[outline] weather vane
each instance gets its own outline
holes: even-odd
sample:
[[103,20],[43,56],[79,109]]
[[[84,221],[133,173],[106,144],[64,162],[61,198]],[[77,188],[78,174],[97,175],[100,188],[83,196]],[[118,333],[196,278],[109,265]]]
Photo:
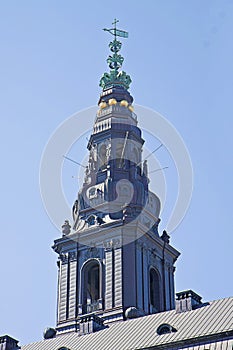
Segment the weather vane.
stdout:
[[121,30],[117,29],[116,26],[116,24],[120,21],[116,19],[115,18],[112,24],[114,25],[114,28],[109,29],[105,28],[102,30],[107,31],[113,35],[114,35],[115,39],[115,41],[117,36],[125,38],[128,38],[128,32]]

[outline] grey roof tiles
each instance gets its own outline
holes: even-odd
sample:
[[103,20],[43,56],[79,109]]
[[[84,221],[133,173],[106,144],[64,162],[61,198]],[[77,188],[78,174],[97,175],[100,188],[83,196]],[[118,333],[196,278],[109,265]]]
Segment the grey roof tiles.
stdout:
[[[35,343],[22,346],[21,350],[57,350],[63,346],[71,350],[111,350],[154,349],[177,349],[202,350],[206,349],[211,350],[232,350],[233,342],[233,297],[211,302],[207,305],[194,310],[176,314],[175,310],[159,313],[129,320],[112,324],[107,328],[98,332],[81,336],[77,333],[73,333],[59,336],[53,339],[45,340]],[[169,324],[178,331],[167,334],[157,335],[157,328],[164,323]]]

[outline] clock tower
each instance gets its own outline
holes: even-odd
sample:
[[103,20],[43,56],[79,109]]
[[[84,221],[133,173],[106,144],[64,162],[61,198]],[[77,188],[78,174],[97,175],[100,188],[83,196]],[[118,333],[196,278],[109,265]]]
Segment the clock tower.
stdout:
[[122,44],[117,37],[128,37],[128,32],[117,29],[115,20],[113,29],[104,29],[114,36],[109,45],[111,52],[107,60],[110,70],[101,77],[100,84],[102,90],[98,103],[99,109],[95,118],[93,130],[87,145],[89,156],[82,187],[78,193],[72,209],[73,223],[66,221],[62,227],[62,237],[55,241],[53,248],[58,255],[58,294],[57,317],[57,333],[76,332],[82,334],[91,332],[106,326],[111,322],[118,321],[175,308],[174,279],[174,264],[180,253],[169,244],[169,237],[165,230],[161,236],[158,230],[160,210],[160,200],[149,188],[147,162],[142,160],[142,154],[144,141],[138,123],[137,117],[133,110],[133,98],[128,90],[132,79],[121,68],[124,59],[119,53]]

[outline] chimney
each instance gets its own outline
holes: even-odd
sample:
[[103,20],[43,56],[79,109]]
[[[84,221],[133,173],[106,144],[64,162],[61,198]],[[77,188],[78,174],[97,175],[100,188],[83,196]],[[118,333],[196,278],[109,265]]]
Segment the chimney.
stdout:
[[87,314],[89,315],[84,315],[80,317],[80,327],[79,334],[82,335],[92,333],[100,330],[105,328],[104,324],[103,323],[103,319],[94,314]]
[[202,304],[201,299],[203,298],[191,290],[187,290],[182,292],[176,293],[176,312],[179,313],[183,312],[190,311],[201,306]]
[[19,349],[18,345],[18,341],[13,338],[9,337],[11,336],[6,335],[4,336],[0,336],[0,350],[15,350]]

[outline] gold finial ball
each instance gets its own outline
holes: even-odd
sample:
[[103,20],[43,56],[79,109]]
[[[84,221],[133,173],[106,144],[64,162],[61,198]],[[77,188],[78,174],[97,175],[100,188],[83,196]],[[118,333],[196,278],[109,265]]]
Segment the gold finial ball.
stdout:
[[131,112],[134,112],[134,107],[131,105],[129,105],[128,108]]
[[116,99],[113,98],[108,101],[109,105],[116,105],[117,103]]
[[128,107],[128,102],[126,100],[122,100],[120,103],[121,106]]
[[106,107],[107,105],[107,103],[105,102],[101,102],[99,105],[100,109],[102,109]]

